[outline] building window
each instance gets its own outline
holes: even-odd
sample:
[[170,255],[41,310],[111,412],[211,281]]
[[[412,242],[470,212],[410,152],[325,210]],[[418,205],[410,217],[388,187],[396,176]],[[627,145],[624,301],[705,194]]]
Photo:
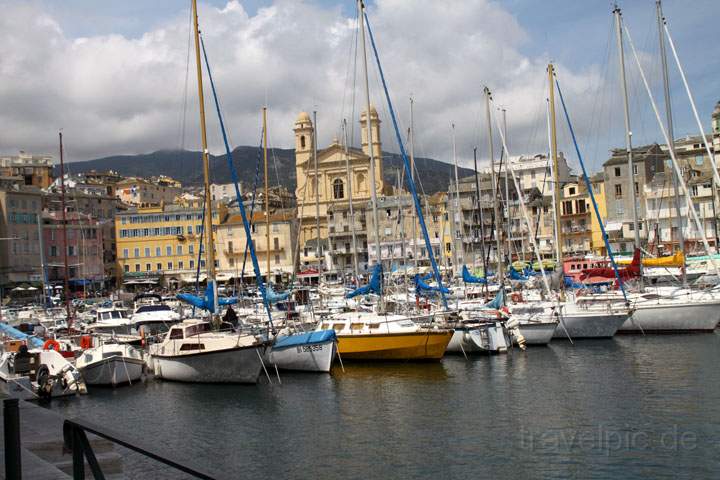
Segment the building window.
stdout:
[[274,244],[274,250],[276,250],[276,251],[280,249],[279,242],[279,238],[275,237],[274,238],[273,240]]
[[634,182],[634,187],[635,195],[639,195],[639,186],[638,182]]
[[57,247],[55,246],[51,246],[50,251],[50,256],[53,257],[57,257]]
[[615,197],[618,198],[622,198],[622,185],[618,184],[616,184],[615,187]]
[[189,263],[189,267],[190,269],[194,269],[194,260],[190,260]]
[[178,264],[178,269],[182,270],[184,267],[184,263],[183,261],[179,261]]
[[134,256],[135,258],[139,258],[140,256],[140,250],[139,248],[135,248],[134,251]]
[[704,161],[703,155],[697,155],[695,158],[695,162],[696,166],[702,166]]
[[576,191],[575,187],[569,187],[569,195],[575,195]]
[[[150,257],[151,255],[151,249],[148,247],[146,247],[145,250],[145,257]],[[148,265],[149,267],[149,264]]]
[[166,246],[166,256],[172,256],[172,246]]
[[129,250],[127,249],[123,249],[123,258],[128,258],[129,256]]
[[333,198],[336,199],[340,199],[344,198],[344,184],[342,180],[338,178],[333,181]]
[[176,252],[177,250],[177,255],[183,255],[183,249],[182,245],[177,245]]
[[167,264],[167,268],[168,270],[172,270],[173,268],[173,262],[168,262]]
[[148,263],[144,266],[146,266],[146,271],[151,271],[151,265],[152,264]]
[[300,143],[301,149],[305,149],[306,145],[306,142],[305,137],[303,134],[300,138]]
[[698,187],[697,185],[693,185],[692,187],[691,185],[691,195],[694,196],[698,196]]
[[135,264],[135,272],[140,272],[140,264]]
[[125,273],[129,273],[129,265],[124,265],[124,271]]
[[632,167],[633,171],[633,175],[638,175],[638,165],[634,164]]
[[276,255],[274,256],[275,262],[276,265],[280,264],[280,256],[278,255]]
[[233,247],[233,243],[232,241],[228,241],[227,246],[227,250],[229,253],[233,253],[234,251]]
[[620,177],[621,175],[621,168],[619,167],[615,167],[614,172],[615,177]]

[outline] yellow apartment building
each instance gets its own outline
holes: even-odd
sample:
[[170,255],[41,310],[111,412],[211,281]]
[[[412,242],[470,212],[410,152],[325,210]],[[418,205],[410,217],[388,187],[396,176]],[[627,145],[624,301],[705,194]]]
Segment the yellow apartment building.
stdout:
[[[181,203],[147,207],[136,207],[117,214],[115,218],[116,240],[116,250],[118,269],[118,283],[143,283],[158,282],[162,276],[168,284],[193,281],[197,265],[201,234],[203,227],[202,214],[202,199]],[[212,223],[215,227],[227,218],[227,208],[219,203],[213,209]],[[204,258],[200,267],[204,267]]]

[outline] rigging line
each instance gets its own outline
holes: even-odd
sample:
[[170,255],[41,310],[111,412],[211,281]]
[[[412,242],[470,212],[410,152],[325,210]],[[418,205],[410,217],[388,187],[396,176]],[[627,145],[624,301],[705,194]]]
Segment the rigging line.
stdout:
[[186,65],[184,82],[183,93],[183,97],[182,116],[180,130],[180,139],[179,150],[185,150],[186,119],[187,115],[188,93],[188,83],[190,64],[190,56],[192,40],[192,7],[189,12],[188,25],[188,37],[187,44]]
[[264,305],[268,315],[268,324],[270,329],[273,334],[275,333],[270,306],[267,297],[266,289],[261,274],[250,229],[238,184],[238,175],[232,160],[232,153],[229,145],[224,123],[214,82],[208,60],[204,42],[202,35],[199,36],[207,71],[211,86],[219,123],[226,151],[227,160],[231,175],[234,184],[236,196],[238,202],[243,223],[251,254],[254,272],[256,277],[256,282],[261,293]]
[[[405,169],[409,172],[410,167],[394,111],[385,79],[380,62],[379,56],[372,31],[367,14],[361,12],[364,16],[367,27],[369,37],[378,68],[378,72],[381,79],[387,103],[402,157]],[[418,218],[425,241],[431,263],[442,298],[443,305],[447,310],[448,306],[447,301],[443,288],[441,275],[432,250],[432,245],[428,233],[418,196],[411,175],[407,175],[406,179],[414,200]]]
[[345,118],[345,110],[348,90],[350,81],[351,61],[353,57],[353,44],[354,36],[351,35],[349,39],[348,46],[349,48],[347,61],[345,71],[346,69],[345,76],[343,94],[341,103],[340,118]]
[[617,281],[627,305],[629,305],[629,301],[621,278],[614,257],[600,212],[597,204],[589,177],[586,170],[570,119],[559,82],[555,75],[555,82],[563,110],[579,161],[581,167],[583,172],[583,176],[587,189],[592,201],[597,221],[601,229],[602,235],[615,275]]
[[[257,194],[257,188],[259,183],[260,171],[260,166],[262,159],[262,140],[265,133],[264,128],[262,126],[259,144],[257,151],[257,155],[255,175],[254,179],[252,199],[249,215],[249,221],[252,230],[253,222],[253,218],[256,204]],[[244,278],[247,257],[249,246],[249,240],[246,239],[241,272],[241,278]],[[240,201],[243,201],[241,197]]]
[[355,122],[356,108],[357,76],[358,50],[359,24],[359,18],[356,11],[356,19],[355,17],[356,26],[354,30],[354,43],[353,66],[353,82],[351,99],[350,134],[350,145],[347,147],[351,148],[355,143]]

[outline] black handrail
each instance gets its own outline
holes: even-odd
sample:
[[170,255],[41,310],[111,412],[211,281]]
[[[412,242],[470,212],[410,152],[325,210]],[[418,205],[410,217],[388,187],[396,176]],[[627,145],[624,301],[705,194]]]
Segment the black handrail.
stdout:
[[66,419],[63,425],[63,434],[66,447],[72,451],[73,459],[73,479],[85,479],[84,459],[87,459],[94,478],[98,480],[105,478],[102,472],[86,435],[87,432],[122,446],[197,478],[212,480],[216,477],[189,466],[178,460],[169,458],[166,454],[162,454],[134,439],[130,439],[123,434],[107,428],[98,426],[86,421],[77,419]]

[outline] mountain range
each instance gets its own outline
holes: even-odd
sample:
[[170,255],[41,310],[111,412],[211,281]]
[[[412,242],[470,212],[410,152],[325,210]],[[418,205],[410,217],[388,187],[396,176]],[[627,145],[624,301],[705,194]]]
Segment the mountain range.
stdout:
[[[66,169],[73,173],[81,173],[93,170],[98,171],[112,170],[124,176],[148,177],[166,175],[180,181],[187,186],[194,186],[203,184],[203,175],[200,152],[184,150],[161,150],[147,154],[111,156],[68,164]],[[450,179],[454,177],[453,165],[429,158],[416,158],[415,162],[422,188],[426,194],[447,191]],[[290,149],[272,148],[269,153],[269,175],[272,185],[281,184],[293,193],[296,186],[296,176],[294,150]],[[253,185],[257,169],[261,169],[258,179],[262,180],[262,150],[258,147],[240,146],[233,151],[232,155],[241,181],[247,185]],[[383,173],[386,184],[396,185],[397,181],[397,171],[402,168],[402,157],[398,154],[383,152]],[[213,183],[228,183],[232,181],[225,155],[216,156],[210,155],[211,179]],[[459,168],[460,177],[471,175],[474,171],[464,168]]]

